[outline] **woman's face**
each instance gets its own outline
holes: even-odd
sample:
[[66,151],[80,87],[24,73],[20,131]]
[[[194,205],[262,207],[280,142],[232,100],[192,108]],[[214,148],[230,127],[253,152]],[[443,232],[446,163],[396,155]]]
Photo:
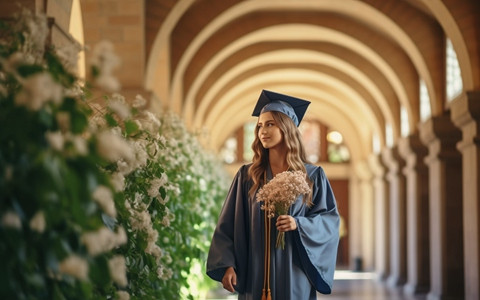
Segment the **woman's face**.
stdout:
[[264,148],[268,149],[273,148],[279,145],[283,142],[283,137],[282,133],[280,129],[277,125],[275,121],[271,112],[265,112],[259,116],[258,122],[257,127],[258,125],[258,137],[262,144]]

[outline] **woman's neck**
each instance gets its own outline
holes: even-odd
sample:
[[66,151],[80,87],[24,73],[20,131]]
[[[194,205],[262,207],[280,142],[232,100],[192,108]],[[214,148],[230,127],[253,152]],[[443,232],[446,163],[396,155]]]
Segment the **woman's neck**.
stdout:
[[269,162],[273,177],[277,174],[288,170],[289,167],[286,158],[286,153],[287,152],[282,149],[273,148],[269,149]]

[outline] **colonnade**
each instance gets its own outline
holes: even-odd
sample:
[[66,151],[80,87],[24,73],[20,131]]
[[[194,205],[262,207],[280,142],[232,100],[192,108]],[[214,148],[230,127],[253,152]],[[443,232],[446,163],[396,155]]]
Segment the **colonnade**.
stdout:
[[383,149],[380,153],[373,154],[364,162],[370,173],[359,178],[355,178],[354,193],[358,192],[362,196],[354,197],[352,201],[362,198],[362,203],[367,203],[366,197],[372,198],[375,222],[369,225],[360,224],[362,235],[373,231],[372,238],[363,237],[362,244],[374,244],[374,251],[361,251],[366,266],[374,269],[379,279],[389,286],[403,289],[408,294],[426,293],[429,299],[478,299],[480,280],[479,238],[480,222],[479,190],[480,176],[479,144],[480,92],[468,92],[461,95],[451,103],[450,108],[442,115],[433,117],[419,125],[417,133],[399,140],[395,146]]

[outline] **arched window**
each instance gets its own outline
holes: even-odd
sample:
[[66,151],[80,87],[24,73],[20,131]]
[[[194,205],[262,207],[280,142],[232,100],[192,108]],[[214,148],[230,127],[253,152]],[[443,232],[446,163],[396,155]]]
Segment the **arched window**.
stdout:
[[320,161],[321,155],[321,129],[318,122],[314,122],[305,120],[300,124],[299,129],[302,135],[303,141],[305,148],[307,158],[310,162],[315,163]]
[[244,139],[243,146],[243,153],[242,158],[243,156],[243,161],[251,161],[253,157],[253,152],[252,147],[251,147],[255,137],[254,138],[254,134],[256,123],[257,122],[249,122],[244,125],[243,130],[244,130],[243,135],[243,141]]
[[424,80],[420,79],[420,89],[419,94],[420,92],[420,99],[419,97],[420,103],[420,118],[421,122],[423,122],[427,120],[431,117],[431,112],[430,99],[428,91],[425,83]]
[[225,141],[224,145],[220,151],[219,155],[221,156],[223,162],[230,164],[235,162],[237,157],[237,139],[234,137],[230,137]]
[[337,131],[329,131],[327,135],[328,147],[328,161],[334,163],[342,163],[350,161],[350,153],[347,146],[345,145],[343,137],[341,133]]
[[404,137],[408,136],[410,134],[410,130],[409,123],[408,114],[406,108],[403,106],[402,105],[400,111],[401,129],[401,136]]
[[447,101],[450,102],[462,92],[463,88],[463,83],[461,75],[461,72],[457,56],[450,39],[446,39],[446,83]]
[[372,139],[372,149],[374,154],[379,154],[381,150],[380,139],[378,135],[377,134],[373,134]]
[[385,130],[386,146],[390,148],[393,147],[394,143],[393,129],[392,128],[391,124],[386,124],[385,126]]

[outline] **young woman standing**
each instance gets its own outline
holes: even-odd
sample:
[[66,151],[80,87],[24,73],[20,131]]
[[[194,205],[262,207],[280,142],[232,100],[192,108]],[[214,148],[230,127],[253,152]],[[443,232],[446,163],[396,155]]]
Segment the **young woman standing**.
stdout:
[[[240,168],[233,181],[221,212],[212,240],[207,262],[207,273],[212,279],[222,282],[224,288],[232,292],[238,292],[238,299],[264,300],[268,296],[275,300],[315,300],[317,291],[326,294],[331,293],[339,237],[338,233],[339,217],[333,192],[322,168],[308,163],[298,127],[310,102],[289,96],[263,90],[252,115],[259,117],[252,146],[254,153],[253,162]],[[289,213],[270,219],[266,217],[260,203],[256,201],[256,192],[276,175],[287,170],[304,172],[312,189],[307,200],[312,205],[305,205],[301,195],[290,208]],[[278,232],[285,232],[285,248],[275,248],[275,240]]]

